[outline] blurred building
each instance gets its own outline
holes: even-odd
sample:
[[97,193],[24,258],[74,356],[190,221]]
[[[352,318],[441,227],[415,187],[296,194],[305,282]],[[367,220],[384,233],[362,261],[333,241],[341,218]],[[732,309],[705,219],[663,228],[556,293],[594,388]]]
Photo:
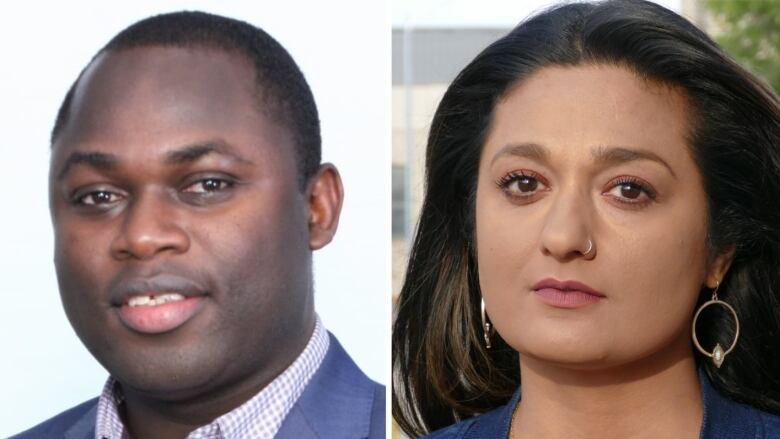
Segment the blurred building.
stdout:
[[462,68],[486,46],[509,32],[510,28],[478,29],[392,29],[392,180],[393,294],[395,298],[400,290],[409,244],[422,200],[423,184],[424,152],[430,122],[438,104],[448,85]]

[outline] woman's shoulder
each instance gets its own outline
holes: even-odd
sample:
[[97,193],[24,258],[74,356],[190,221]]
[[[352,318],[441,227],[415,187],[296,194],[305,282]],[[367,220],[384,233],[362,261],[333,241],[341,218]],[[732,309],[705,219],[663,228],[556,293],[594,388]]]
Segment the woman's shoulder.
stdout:
[[423,439],[457,439],[464,438],[466,434],[477,418],[472,418],[465,420],[449,426],[435,431],[423,437]]
[[761,411],[760,410],[759,415],[764,427],[764,432],[766,437],[780,437],[780,415],[776,415]]
[[728,437],[745,437],[766,439],[773,438],[780,438],[780,416],[759,409],[753,406],[736,401],[720,393],[704,375],[700,374],[702,387],[704,410],[704,418],[701,437],[705,439]]
[[[743,434],[738,437],[746,437],[766,439],[776,438],[780,438],[780,415],[770,413],[745,404],[738,403],[734,401],[730,401],[730,413],[720,413],[719,419],[712,421],[713,427],[710,433],[717,433],[713,437],[727,437],[721,435],[727,432],[730,434]],[[708,439],[711,436],[703,436]]]
[[508,432],[508,423],[507,421],[506,431],[502,431],[502,408],[494,410],[462,421],[439,430],[435,431],[428,435],[424,436],[425,439],[466,439],[492,437],[506,437]]
[[518,389],[507,404],[485,413],[471,418],[466,419],[457,423],[433,432],[423,438],[430,439],[470,439],[493,438],[504,438],[508,436],[512,415],[520,399],[520,390]]

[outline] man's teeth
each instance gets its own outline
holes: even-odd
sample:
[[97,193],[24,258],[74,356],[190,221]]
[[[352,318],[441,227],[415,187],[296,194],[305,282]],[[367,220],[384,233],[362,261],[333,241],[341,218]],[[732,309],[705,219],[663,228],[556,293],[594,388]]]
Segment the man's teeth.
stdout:
[[175,293],[167,293],[154,296],[137,296],[131,297],[128,301],[128,307],[147,306],[154,306],[166,303],[168,302],[184,300],[185,298],[183,295]]

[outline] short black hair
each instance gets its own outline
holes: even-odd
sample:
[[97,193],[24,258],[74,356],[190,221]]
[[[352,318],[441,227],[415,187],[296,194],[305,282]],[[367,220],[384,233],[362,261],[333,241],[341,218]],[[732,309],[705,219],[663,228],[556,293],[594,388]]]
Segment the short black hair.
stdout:
[[182,11],[157,15],[137,22],[120,32],[95,55],[70,88],[59,109],[51,136],[52,145],[68,120],[71,102],[80,79],[95,59],[104,53],[136,48],[156,46],[182,48],[209,48],[237,54],[244,57],[254,66],[257,94],[262,112],[288,128],[295,142],[301,188],[317,170],[321,160],[321,140],[318,114],[312,93],[302,73],[291,56],[277,41],[264,31],[246,22],[213,14],[195,11]]

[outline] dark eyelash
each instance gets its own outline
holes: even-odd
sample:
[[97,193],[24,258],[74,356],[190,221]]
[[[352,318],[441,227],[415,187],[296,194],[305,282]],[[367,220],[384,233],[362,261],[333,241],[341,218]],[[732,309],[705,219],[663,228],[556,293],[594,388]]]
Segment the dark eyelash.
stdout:
[[525,170],[520,171],[513,171],[507,174],[495,181],[495,183],[499,188],[504,189],[508,187],[511,183],[521,178],[532,178],[543,184],[547,184],[539,175],[534,172]]
[[232,180],[226,178],[220,177],[206,177],[195,181],[186,187],[190,187],[198,184],[203,185],[208,181],[213,181],[221,183],[224,183],[224,187],[216,190],[217,191],[221,191],[229,189],[235,186],[236,182]]
[[639,179],[635,177],[622,176],[612,181],[611,187],[614,187],[626,184],[631,184],[637,186],[641,190],[646,193],[651,200],[655,200],[657,197],[657,193],[650,185]]
[[117,192],[109,190],[89,190],[91,191],[77,193],[70,197],[70,204],[76,206],[96,206],[99,204],[90,205],[83,202],[87,197],[92,196],[98,193],[105,193],[114,194],[118,195]]

